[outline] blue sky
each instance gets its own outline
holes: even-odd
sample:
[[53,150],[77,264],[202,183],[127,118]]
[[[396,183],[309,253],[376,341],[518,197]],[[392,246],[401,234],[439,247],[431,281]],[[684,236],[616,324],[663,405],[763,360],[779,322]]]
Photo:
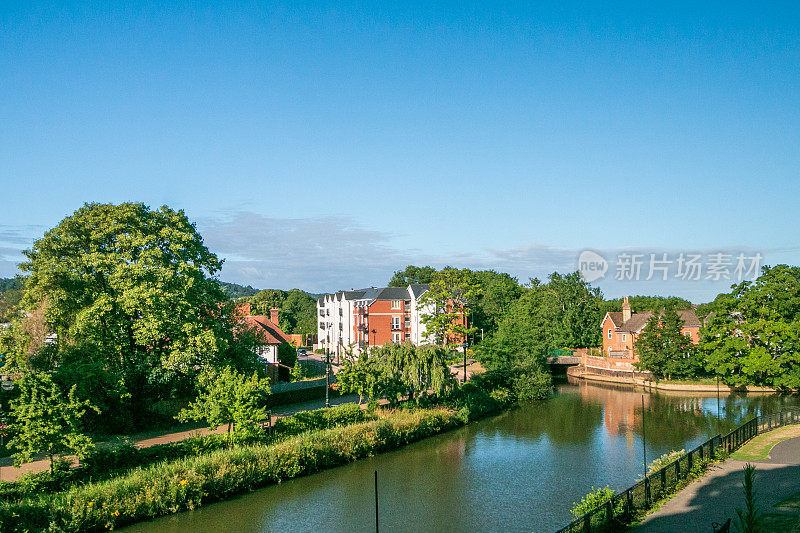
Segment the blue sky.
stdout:
[[[186,209],[213,249],[228,260],[221,278],[262,287],[302,287],[316,292],[385,282],[392,271],[411,263],[450,264],[507,270],[523,279],[575,268],[578,252],[589,248],[613,256],[621,250],[662,251],[758,250],[769,264],[800,262],[797,203],[800,198],[800,13],[796,3],[671,3],[656,7],[637,3],[322,3],[215,3],[173,6],[136,2],[112,6],[57,3],[2,2],[0,16],[0,276],[13,274],[19,251],[83,203],[137,201]],[[728,283],[600,282],[607,295],[670,292],[703,302]]]

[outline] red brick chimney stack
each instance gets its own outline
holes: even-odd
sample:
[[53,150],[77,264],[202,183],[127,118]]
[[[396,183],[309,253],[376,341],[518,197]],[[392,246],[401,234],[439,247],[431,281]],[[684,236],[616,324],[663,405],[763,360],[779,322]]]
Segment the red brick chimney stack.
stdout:
[[270,319],[274,324],[279,325],[279,308],[271,308],[270,311]]

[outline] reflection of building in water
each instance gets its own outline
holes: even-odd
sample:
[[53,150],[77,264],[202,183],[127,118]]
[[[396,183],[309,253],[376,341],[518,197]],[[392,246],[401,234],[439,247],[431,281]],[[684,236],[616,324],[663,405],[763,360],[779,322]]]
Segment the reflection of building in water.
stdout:
[[655,410],[662,414],[670,410],[685,413],[689,413],[699,418],[703,416],[702,399],[698,397],[668,396],[656,394],[638,392],[629,388],[579,382],[581,398],[585,402],[599,403],[604,406],[603,423],[605,428],[609,435],[620,435],[624,436],[629,447],[633,447],[635,435],[641,431],[641,419],[642,397],[644,395],[644,405],[647,413],[651,413]]
[[[631,390],[609,386],[598,386],[582,382],[580,388],[581,397],[585,401],[599,403],[604,406],[604,426],[610,435],[624,435],[629,447],[634,446],[635,427],[641,427],[640,421],[642,401],[642,395]],[[650,406],[651,396],[647,393],[644,399],[645,407]]]

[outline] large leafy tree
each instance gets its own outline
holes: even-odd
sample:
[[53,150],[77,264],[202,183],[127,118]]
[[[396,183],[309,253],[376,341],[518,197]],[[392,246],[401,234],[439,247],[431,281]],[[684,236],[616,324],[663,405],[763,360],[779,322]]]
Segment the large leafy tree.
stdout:
[[394,272],[393,276],[389,281],[388,286],[393,287],[406,287],[411,284],[423,284],[431,282],[436,272],[434,268],[429,266],[419,267],[413,265],[409,265],[403,270]]
[[513,368],[522,365],[541,365],[550,350],[558,348],[575,348],[593,346],[600,344],[599,324],[602,317],[600,309],[602,294],[583,280],[578,272],[565,275],[554,273],[549,276],[547,284],[535,278],[524,288],[522,294],[501,316],[496,334],[479,349],[478,353],[484,366],[491,369]]
[[425,325],[428,338],[438,344],[448,345],[470,337],[477,330],[469,321],[472,309],[481,294],[481,288],[475,277],[473,272],[468,269],[459,269],[447,267],[435,273],[430,283],[430,289],[422,294],[418,305],[425,310],[421,316],[421,321]]
[[[234,335],[235,323],[225,295],[214,277],[223,264],[204,244],[201,236],[183,212],[164,207],[154,211],[140,203],[86,204],[49,231],[25,253],[28,260],[19,267],[28,274],[22,305],[31,312],[40,312],[49,331],[56,334],[56,344],[46,344],[16,360],[19,366],[54,368],[66,354],[83,354],[93,365],[120,378],[134,403],[133,413],[143,413],[144,404],[176,392],[190,393],[197,373],[206,366],[229,364],[251,370],[257,365],[253,350],[242,346]],[[29,345],[42,336],[39,330],[31,331]],[[77,374],[71,378],[76,381],[82,378]],[[36,356],[40,351],[49,357]]]
[[50,468],[52,473],[55,457],[73,453],[82,459],[93,448],[91,439],[82,432],[80,420],[88,409],[95,409],[87,400],[77,400],[74,385],[65,394],[50,377],[47,373],[37,373],[25,372],[17,382],[20,392],[19,397],[11,403],[12,424],[11,431],[15,435],[10,444],[15,449],[14,460],[16,466],[30,461],[38,454],[44,454],[50,459]]
[[696,377],[702,370],[702,362],[698,357],[697,349],[690,339],[681,332],[683,321],[674,310],[667,309],[660,311],[653,312],[649,318],[643,331],[637,338],[635,348],[640,361],[636,364],[639,369],[650,371],[656,378],[689,377]]
[[727,384],[756,384],[770,386],[796,388],[800,387],[800,268],[783,265],[764,267],[758,280],[743,282],[733,287],[732,291],[721,295],[705,308],[709,313],[701,334],[701,348],[704,354],[707,369],[717,374]]

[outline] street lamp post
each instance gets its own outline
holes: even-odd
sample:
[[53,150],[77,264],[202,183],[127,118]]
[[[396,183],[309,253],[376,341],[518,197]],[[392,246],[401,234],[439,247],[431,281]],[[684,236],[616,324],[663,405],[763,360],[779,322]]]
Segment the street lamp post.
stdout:
[[463,383],[465,383],[467,379],[467,354],[468,342],[465,340],[462,345],[463,351]]
[[326,349],[326,355],[325,374],[326,378],[325,399],[325,407],[328,408],[330,407],[329,395],[330,379],[330,351]]

